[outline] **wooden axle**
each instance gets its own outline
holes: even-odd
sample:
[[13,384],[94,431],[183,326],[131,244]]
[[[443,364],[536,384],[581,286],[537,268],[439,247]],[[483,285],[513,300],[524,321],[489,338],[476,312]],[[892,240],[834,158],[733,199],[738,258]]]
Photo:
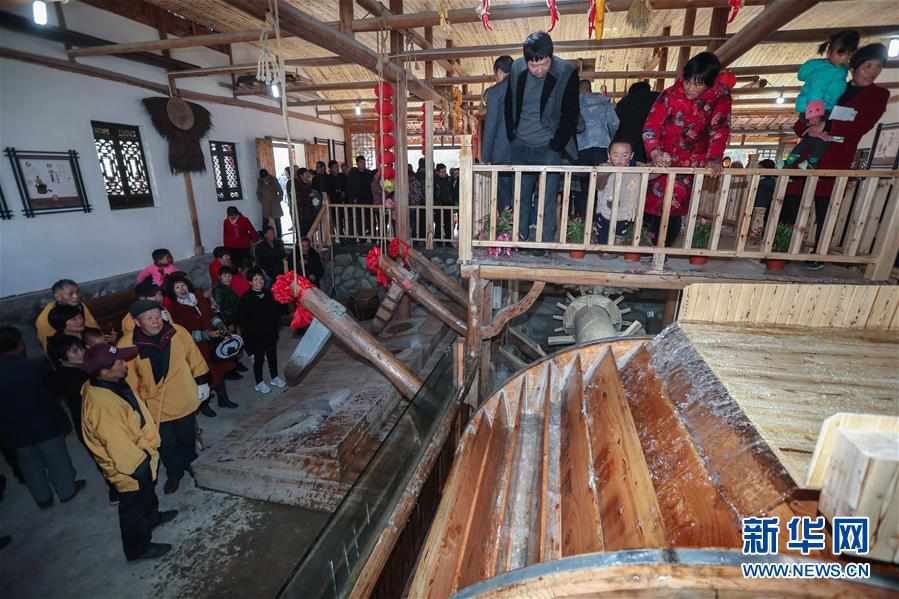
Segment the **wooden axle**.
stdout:
[[346,345],[381,371],[407,400],[413,399],[423,383],[407,366],[400,361],[372,335],[347,314],[346,308],[317,288],[310,288],[303,293],[301,303],[307,309],[323,324]]
[[440,302],[432,292],[416,280],[416,275],[382,254],[380,258],[380,266],[387,274],[405,290],[408,295],[460,335],[466,335],[466,323],[455,315]]

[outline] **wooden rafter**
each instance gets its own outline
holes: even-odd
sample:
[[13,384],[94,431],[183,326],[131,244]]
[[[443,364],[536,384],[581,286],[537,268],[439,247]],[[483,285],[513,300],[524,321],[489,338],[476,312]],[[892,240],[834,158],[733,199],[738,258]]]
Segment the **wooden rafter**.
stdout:
[[729,65],[761,41],[818,3],[818,0],[774,0],[767,4],[765,9],[726,42],[714,51],[724,67]]
[[184,38],[171,38],[142,42],[115,44],[74,49],[69,51],[69,55],[73,57],[112,55],[120,55],[133,53],[196,47],[257,41],[263,33],[260,29],[255,31],[218,33],[205,35],[192,36]]

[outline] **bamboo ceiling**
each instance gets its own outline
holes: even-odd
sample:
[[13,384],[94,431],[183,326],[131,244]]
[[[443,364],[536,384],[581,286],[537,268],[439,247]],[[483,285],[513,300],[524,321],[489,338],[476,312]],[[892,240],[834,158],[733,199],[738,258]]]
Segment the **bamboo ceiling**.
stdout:
[[[895,0],[843,0],[820,3],[788,24],[784,29],[794,29],[899,24],[899,3]],[[444,47],[448,39],[456,46],[471,46],[520,43],[530,32],[547,28],[550,20],[546,17],[492,22],[493,32],[486,31],[481,23],[450,24],[448,28],[434,27],[434,47]],[[223,0],[147,0],[154,4],[219,31],[244,31],[259,27],[260,21],[230,6]],[[654,70],[658,68],[658,53],[651,48],[563,53],[564,58],[595,59],[597,71]],[[685,10],[653,10],[650,26],[646,32],[636,32],[627,25],[625,12],[607,12],[604,37],[661,36],[665,27],[671,27],[671,35],[681,35]],[[797,64],[815,56],[817,43],[806,43],[758,45],[736,61],[733,66]],[[343,82],[373,80],[374,74],[356,64],[322,68],[304,68],[304,74],[314,82]],[[555,41],[587,39],[585,14],[562,16],[551,35]],[[298,8],[323,22],[338,21],[338,0],[288,0]],[[322,49],[296,38],[283,42],[285,58],[305,58],[330,55]],[[491,72],[494,57],[462,59],[461,66],[467,75],[483,75]],[[736,33],[764,9],[760,6],[743,7],[734,22],[728,25],[727,33]],[[740,120],[757,130],[789,121],[780,116],[754,115]],[[411,13],[437,9],[436,0],[404,0],[404,13]],[[708,34],[712,9],[702,8],[697,11],[694,35]],[[321,98],[348,99],[372,96],[369,91],[323,91]],[[770,86],[799,85],[794,74],[764,75]],[[606,84],[609,91],[621,91],[634,81],[618,80],[599,80],[595,86]],[[357,33],[356,39],[377,50],[378,33]],[[448,8],[471,8],[479,4],[477,0],[446,0]],[[675,70],[678,52],[674,48],[668,52],[667,70]],[[425,69],[422,63],[409,63],[414,73],[423,79]],[[514,0],[492,0],[492,7],[519,4]],[[370,15],[356,4],[354,18],[363,19]],[[445,77],[445,71],[435,62],[434,77]],[[485,85],[471,85],[468,93],[479,93]],[[884,73],[883,80],[897,79],[892,73]],[[864,38],[863,43],[881,40]],[[694,47],[693,54],[703,49]]]

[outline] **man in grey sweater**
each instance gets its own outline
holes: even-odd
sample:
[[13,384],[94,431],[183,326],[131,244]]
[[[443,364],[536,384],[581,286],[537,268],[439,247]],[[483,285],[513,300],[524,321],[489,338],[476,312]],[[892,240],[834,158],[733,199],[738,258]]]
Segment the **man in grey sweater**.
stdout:
[[[484,92],[486,107],[486,115],[481,150],[481,161],[485,164],[500,165],[511,164],[511,150],[506,131],[504,105],[505,98],[508,88],[508,75],[514,62],[511,56],[504,55],[497,58],[494,64],[494,72],[497,83]],[[500,211],[511,207],[513,203],[514,185],[514,175],[510,172],[500,174],[498,178],[498,203]]]
[[[505,102],[506,129],[511,146],[511,160],[513,164],[532,165],[560,165],[564,153],[569,160],[577,160],[576,132],[579,118],[578,77],[574,64],[553,56],[553,44],[549,35],[543,31],[530,34],[523,44],[523,57],[513,62]],[[556,241],[556,195],[559,189],[560,177],[558,172],[547,174],[544,197],[542,242]],[[532,220],[528,204],[531,200],[539,177],[535,173],[522,176],[520,229],[519,234],[522,239],[536,240],[536,216]]]

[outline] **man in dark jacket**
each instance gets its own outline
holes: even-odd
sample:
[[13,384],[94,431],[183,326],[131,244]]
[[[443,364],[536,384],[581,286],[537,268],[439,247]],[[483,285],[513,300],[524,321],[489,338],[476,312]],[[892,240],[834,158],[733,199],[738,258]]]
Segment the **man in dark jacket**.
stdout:
[[[453,201],[452,182],[449,176],[446,165],[441,163],[435,167],[434,185],[433,202],[435,206],[453,206]],[[443,241],[448,241],[452,239],[452,219],[448,210],[435,211],[434,221],[437,226],[436,236]]]
[[[368,205],[373,204],[372,185],[373,173],[366,168],[366,158],[359,154],[356,158],[356,166],[352,168],[347,176],[347,203]],[[354,209],[352,218],[354,222],[348,223],[349,229],[354,231],[360,228],[363,233],[369,229],[367,211],[359,209]]]
[[[496,165],[511,164],[511,150],[506,129],[504,104],[506,93],[508,89],[508,75],[514,62],[511,56],[498,57],[494,63],[494,73],[497,83],[485,91],[486,113],[481,151],[481,159],[483,163]],[[498,180],[498,199],[499,209],[503,210],[512,206],[514,190],[514,175],[510,173],[500,173]]]
[[65,444],[65,436],[69,430],[68,420],[59,402],[48,388],[50,365],[46,358],[28,359],[20,330],[13,327],[0,327],[0,400],[3,404],[3,417],[0,421],[0,445],[6,448],[13,448],[29,492],[42,510],[52,506],[54,489],[61,503],[68,502],[84,488],[85,480],[75,480],[76,473]]
[[642,138],[643,126],[659,93],[652,91],[647,81],[639,81],[631,85],[627,95],[619,101],[615,109],[619,122],[618,130],[613,141],[625,141],[631,144],[634,155],[634,159],[638,162],[647,162]]
[[[523,45],[523,57],[516,60],[512,66],[504,105],[507,134],[511,147],[511,160],[513,164],[538,165],[560,165],[563,153],[570,161],[578,158],[575,136],[579,119],[579,79],[574,64],[553,56],[553,42],[548,34],[542,31],[530,34]],[[556,197],[560,181],[559,173],[548,173],[545,186],[542,241],[547,242],[554,241],[556,236]],[[535,173],[522,176],[522,201],[519,236],[529,239],[536,239],[536,222],[530,223],[530,207],[525,205],[531,199],[539,176]]]
[[347,177],[341,172],[340,165],[336,160],[329,161],[328,187],[329,201],[335,204],[345,203],[346,199],[346,193]]

